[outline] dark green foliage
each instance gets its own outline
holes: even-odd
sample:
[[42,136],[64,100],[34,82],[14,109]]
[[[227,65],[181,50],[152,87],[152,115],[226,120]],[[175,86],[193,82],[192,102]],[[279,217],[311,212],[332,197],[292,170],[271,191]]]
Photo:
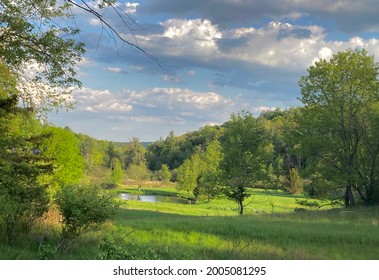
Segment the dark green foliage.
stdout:
[[191,132],[176,137],[172,131],[165,139],[161,139],[149,145],[147,149],[146,157],[149,168],[154,171],[159,170],[162,164],[166,164],[171,171],[182,165],[185,160],[190,158],[196,151],[196,147],[200,147],[204,150],[207,145],[213,140],[218,138],[222,132],[222,128],[217,126],[206,126],[197,131]]
[[39,176],[51,172],[52,168],[50,159],[46,157],[41,153],[40,148],[41,142],[46,140],[50,136],[39,132],[40,125],[31,111],[17,107],[18,97],[15,87],[16,83],[14,78],[6,67],[0,64],[0,224],[3,224],[6,239],[10,243],[14,241],[19,233],[28,231],[36,220],[42,216],[47,209],[49,201],[46,190],[46,186],[40,184],[38,180]]

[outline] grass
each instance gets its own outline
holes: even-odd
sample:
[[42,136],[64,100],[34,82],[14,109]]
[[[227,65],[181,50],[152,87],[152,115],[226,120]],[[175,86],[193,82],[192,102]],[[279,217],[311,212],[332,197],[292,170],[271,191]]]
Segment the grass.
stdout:
[[[0,259],[36,259],[40,258],[61,259],[96,259],[99,255],[99,244],[103,235],[113,238],[112,246],[129,254],[138,259],[366,259],[379,259],[379,207],[346,209],[337,209],[327,208],[316,211],[293,212],[298,207],[297,200],[306,198],[300,195],[292,196],[279,191],[252,190],[252,197],[246,201],[245,216],[241,217],[237,215],[236,203],[222,199],[192,204],[152,203],[133,201],[122,202],[122,206],[112,221],[107,223],[98,231],[89,233],[67,252],[56,253],[53,249],[58,239],[58,228],[54,233],[46,224],[36,231],[34,236],[20,239],[12,248],[0,242]],[[192,198],[188,193],[176,191],[172,185],[166,186],[152,185],[143,189],[144,194],[159,194]],[[118,192],[136,192],[136,186],[124,186],[111,191]]]
[[169,213],[155,212],[148,210],[121,210],[115,220],[114,225],[120,235],[132,232],[125,240],[125,247],[152,246],[162,253],[166,258],[175,259],[379,259],[379,230],[378,226],[379,208],[373,208],[369,209],[363,208],[348,213],[342,209],[313,212],[248,215],[243,217],[229,216],[192,216]]

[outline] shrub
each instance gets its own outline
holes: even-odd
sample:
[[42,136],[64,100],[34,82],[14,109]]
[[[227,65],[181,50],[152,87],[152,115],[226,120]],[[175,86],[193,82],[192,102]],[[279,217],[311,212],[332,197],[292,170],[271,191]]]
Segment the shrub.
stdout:
[[63,218],[61,241],[60,245],[63,249],[67,249],[77,238],[85,232],[94,229],[112,217],[116,212],[118,205],[112,195],[102,189],[98,186],[67,185],[61,188],[56,195],[56,203]]

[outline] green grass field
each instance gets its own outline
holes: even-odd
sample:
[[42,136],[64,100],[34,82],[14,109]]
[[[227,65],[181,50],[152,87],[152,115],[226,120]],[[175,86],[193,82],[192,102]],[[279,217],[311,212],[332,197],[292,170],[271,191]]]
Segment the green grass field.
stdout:
[[[89,233],[81,239],[69,251],[57,253],[52,249],[59,238],[57,230],[52,227],[48,229],[42,227],[36,232],[35,237],[21,240],[11,247],[0,244],[0,259],[36,259],[40,258],[59,259],[99,259],[99,244],[104,236],[111,240],[110,245],[114,250],[126,253],[136,259],[379,259],[379,207],[366,208],[344,209],[321,208],[321,210],[295,212],[294,209],[300,207],[296,200],[305,199],[301,195],[295,196],[288,195],[280,191],[253,190],[251,198],[246,200],[247,204],[243,218],[237,215],[236,203],[222,199],[192,204],[154,203],[134,201],[123,201],[120,209],[114,219],[102,226],[100,230]],[[165,187],[154,186],[143,189],[146,194],[161,194],[184,197],[191,197],[187,193],[177,192],[173,186]],[[136,192],[135,187],[124,187],[112,191],[116,192]]]

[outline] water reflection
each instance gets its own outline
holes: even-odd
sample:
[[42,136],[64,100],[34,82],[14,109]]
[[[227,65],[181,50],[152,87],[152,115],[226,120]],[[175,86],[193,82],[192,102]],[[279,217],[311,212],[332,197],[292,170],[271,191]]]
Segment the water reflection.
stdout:
[[144,202],[163,203],[171,203],[188,204],[191,202],[190,201],[186,199],[176,197],[160,195],[141,195],[135,194],[121,193],[119,198],[126,200],[132,200]]

